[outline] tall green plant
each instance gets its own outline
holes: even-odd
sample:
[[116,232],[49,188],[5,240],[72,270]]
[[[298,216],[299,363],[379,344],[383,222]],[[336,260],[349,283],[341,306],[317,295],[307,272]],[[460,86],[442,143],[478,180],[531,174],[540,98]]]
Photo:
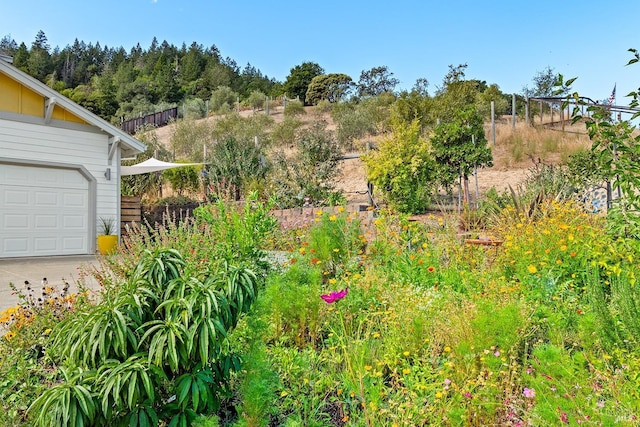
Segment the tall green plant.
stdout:
[[147,250],[126,282],[117,284],[106,292],[102,303],[88,308],[62,321],[52,333],[51,355],[60,363],[76,367],[80,374],[63,377],[60,383],[48,389],[30,407],[30,414],[37,414],[38,425],[157,425],[159,418],[171,426],[190,425],[198,413],[205,413],[218,409],[221,395],[226,388],[232,371],[239,368],[239,357],[230,351],[229,333],[237,324],[242,314],[247,312],[257,297],[259,279],[251,270],[222,261],[208,263],[196,273],[185,275],[185,261],[177,251],[170,249]]
[[367,169],[367,177],[376,187],[381,189],[385,198],[394,208],[404,213],[415,213],[424,211],[430,201],[435,185],[437,166],[431,154],[431,143],[421,135],[420,127],[418,119],[414,119],[409,125],[395,115],[391,120],[392,134],[381,142],[377,151],[372,151],[362,157]]
[[493,164],[491,150],[487,147],[482,116],[472,107],[456,111],[450,121],[441,123],[435,127],[431,142],[433,148],[435,160],[438,166],[438,181],[444,188],[449,188],[461,177],[466,182],[476,167],[481,168],[486,166],[490,168]]

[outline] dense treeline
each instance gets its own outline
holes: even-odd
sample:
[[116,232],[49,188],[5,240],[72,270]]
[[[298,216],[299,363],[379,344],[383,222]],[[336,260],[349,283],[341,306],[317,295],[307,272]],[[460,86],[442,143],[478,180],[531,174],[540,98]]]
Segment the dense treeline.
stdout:
[[40,30],[29,48],[23,41],[19,45],[9,35],[0,39],[0,53],[13,57],[14,65],[100,116],[117,121],[122,117],[129,117],[191,99],[209,100],[213,91],[221,87],[229,87],[241,100],[248,98],[252,92],[258,91],[266,95],[275,96],[282,94],[282,84],[262,73],[249,63],[243,69],[230,57],[223,58],[216,45],[206,47],[195,42],[188,46],[184,42],[180,48],[165,41],[160,42],[155,38],[146,50],[138,44],[128,51],[121,47],[102,47],[99,42],[92,44],[76,39],[72,45],[51,48],[44,32]]

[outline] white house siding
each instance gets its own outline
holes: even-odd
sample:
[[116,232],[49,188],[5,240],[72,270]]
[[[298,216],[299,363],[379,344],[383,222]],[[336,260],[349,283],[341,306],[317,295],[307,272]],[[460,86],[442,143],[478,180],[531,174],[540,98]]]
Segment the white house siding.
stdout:
[[[108,135],[98,132],[94,132],[90,126],[83,126],[86,130],[67,129],[50,125],[43,125],[0,119],[0,158],[39,163],[44,165],[48,163],[70,165],[82,165],[95,179],[95,218],[92,218],[94,231],[97,227],[99,217],[112,218],[115,224],[119,224],[118,164],[119,156],[117,152],[109,165],[108,158]],[[111,180],[106,180],[105,174],[107,168],[111,168]],[[90,242],[89,248],[95,248],[95,242]]]

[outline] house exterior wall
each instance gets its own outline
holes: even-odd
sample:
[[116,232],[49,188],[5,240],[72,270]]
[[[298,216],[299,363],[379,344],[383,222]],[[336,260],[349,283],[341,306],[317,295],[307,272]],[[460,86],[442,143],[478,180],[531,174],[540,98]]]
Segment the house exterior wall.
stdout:
[[[0,118],[0,159],[10,159],[44,166],[51,164],[58,166],[67,164],[74,167],[78,165],[83,166],[95,180],[95,193],[92,197],[95,201],[95,218],[90,218],[93,222],[91,229],[97,230],[98,218],[113,218],[115,224],[119,224],[119,180],[118,173],[119,153],[116,153],[110,165],[108,159],[109,143],[107,134],[85,130],[63,128],[47,125],[28,123]],[[107,181],[105,174],[107,168],[111,168],[111,179]]]

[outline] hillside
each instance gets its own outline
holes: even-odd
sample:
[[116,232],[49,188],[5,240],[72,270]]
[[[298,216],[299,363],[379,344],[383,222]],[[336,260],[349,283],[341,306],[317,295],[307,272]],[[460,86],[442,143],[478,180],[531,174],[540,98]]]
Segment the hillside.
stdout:
[[[565,127],[565,133],[560,129],[527,127],[524,123],[518,122],[514,131],[509,116],[496,123],[496,137],[494,146],[490,123],[485,124],[486,137],[493,154],[494,167],[479,169],[477,183],[480,194],[494,187],[500,192],[507,190],[510,184],[514,188],[526,178],[527,174],[536,163],[555,164],[562,163],[570,153],[590,146],[590,142],[584,131],[584,124]],[[350,202],[367,202],[366,189],[366,173],[363,162],[358,158],[340,161],[340,174],[335,183],[337,189],[343,191]],[[306,113],[301,119],[307,123],[319,117],[326,121],[329,129],[336,129],[329,113],[318,114],[313,107],[305,107]],[[155,130],[157,138],[165,147],[169,147],[172,134],[175,130],[175,125],[169,125]],[[270,115],[277,124],[284,119],[283,111],[280,106],[271,111]],[[255,113],[250,110],[245,110],[240,113],[245,117]],[[470,188],[475,193],[475,179],[471,177]],[[216,116],[198,120],[215,122]],[[265,114],[261,111],[254,114]]]

